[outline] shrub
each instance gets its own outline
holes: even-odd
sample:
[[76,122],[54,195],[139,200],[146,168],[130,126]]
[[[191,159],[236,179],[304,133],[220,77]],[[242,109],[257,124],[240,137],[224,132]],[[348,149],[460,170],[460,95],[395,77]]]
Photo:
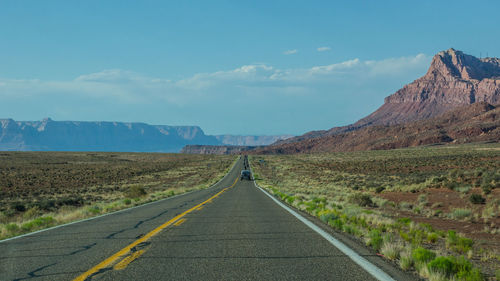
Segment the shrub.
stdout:
[[484,204],[486,199],[479,194],[473,194],[469,197],[469,201],[473,204]]
[[428,266],[429,270],[436,272],[441,272],[449,277],[454,273],[454,261],[453,257],[448,257],[440,256],[429,262]]
[[437,233],[433,232],[431,234],[430,232],[427,236],[427,241],[431,243],[433,243],[437,242],[437,241],[439,237]]
[[5,227],[7,231],[11,233],[15,233],[15,232],[19,231],[19,226],[17,224],[13,223],[10,223],[5,226]]
[[378,186],[375,190],[376,193],[380,193],[385,190],[385,187],[381,186]]
[[458,258],[451,256],[445,257],[441,256],[434,259],[428,265],[428,269],[433,272],[440,272],[444,274],[450,278],[455,277],[459,280],[470,281],[479,281],[484,280],[484,278],[479,270],[475,268],[473,268],[471,263],[462,256]]
[[491,184],[487,182],[484,182],[481,184],[481,188],[485,195],[486,194],[490,194],[493,188]]
[[411,219],[410,218],[406,218],[402,217],[404,218],[399,218],[398,217],[397,222],[405,225],[409,225],[411,221]]
[[462,253],[467,253],[472,247],[474,243],[472,239],[467,238],[457,235],[455,231],[448,231],[448,233],[446,239],[446,246],[449,248]]
[[356,194],[350,197],[350,202],[358,205],[364,207],[370,207],[374,206],[373,202],[370,195],[366,194]]
[[130,205],[131,204],[131,200],[128,198],[126,199],[124,199],[123,202],[125,205]]
[[450,215],[451,217],[452,218],[460,220],[460,219],[464,219],[471,216],[472,215],[472,211],[469,209],[458,208],[454,209]]
[[409,270],[413,265],[413,259],[411,254],[410,251],[405,251],[401,253],[399,262],[401,269],[405,270]]
[[26,232],[49,226],[53,224],[54,223],[54,219],[52,217],[48,216],[46,217],[40,217],[26,223],[22,224],[21,229]]
[[500,281],[500,269],[499,269],[495,271],[495,274],[497,281]]
[[340,219],[337,219],[329,221],[329,225],[337,229],[338,230],[343,230],[343,226],[344,224],[342,220]]
[[390,260],[395,260],[399,258],[400,254],[401,251],[403,247],[401,243],[396,243],[388,241],[386,242],[384,242],[382,246],[380,251],[382,255],[383,255]]
[[24,212],[26,209],[25,205],[19,202],[14,202],[13,204],[12,202],[11,208],[16,211],[19,212]]
[[55,208],[55,200],[52,200],[47,199],[37,202],[38,207],[43,210],[49,211]]
[[375,251],[379,251],[382,245],[383,241],[383,239],[379,230],[375,229],[370,231],[367,242],[367,245],[371,246]]
[[147,194],[144,188],[140,186],[135,185],[130,187],[129,188],[126,192],[126,194],[125,194],[127,198],[136,198],[141,197]]
[[436,254],[433,252],[427,249],[420,247],[418,247],[412,251],[412,256],[415,262],[426,263],[432,260],[436,257]]
[[327,223],[332,220],[336,220],[337,218],[337,217],[334,213],[328,212],[326,213],[320,214],[319,219],[326,223]]

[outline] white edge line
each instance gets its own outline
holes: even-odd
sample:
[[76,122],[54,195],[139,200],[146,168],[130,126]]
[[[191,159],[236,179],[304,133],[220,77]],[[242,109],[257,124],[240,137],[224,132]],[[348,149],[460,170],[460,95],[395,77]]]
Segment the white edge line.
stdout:
[[273,196],[257,185],[255,179],[253,184],[276,203],[294,216],[325,239],[342,252],[346,255],[353,261],[374,277],[379,280],[396,281],[394,279],[382,270],[368,261],[353,250],[340,241],[335,238],[328,233],[317,226],[316,225],[281,202]]
[[47,228],[32,232],[13,237],[1,240],[0,239],[0,243],[9,241],[28,236],[55,229],[87,221],[100,218],[105,216],[112,215],[148,205],[153,204],[159,203],[163,201],[186,195],[198,191],[210,189],[216,186],[223,180],[228,176],[235,167],[238,162],[239,161],[235,161],[232,166],[228,173],[217,182],[207,188],[194,190],[184,193],[169,197],[165,198],[155,201],[120,210],[104,214],[97,216],[79,220]]

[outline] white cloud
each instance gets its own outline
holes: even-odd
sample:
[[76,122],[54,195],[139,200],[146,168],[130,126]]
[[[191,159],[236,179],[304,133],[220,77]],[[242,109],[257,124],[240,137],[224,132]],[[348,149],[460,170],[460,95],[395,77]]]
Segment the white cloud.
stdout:
[[199,73],[187,78],[174,81],[167,79],[147,76],[134,72],[117,69],[106,70],[96,73],[84,74],[70,81],[53,81],[0,79],[0,97],[12,99],[12,100],[39,96],[48,97],[56,97],[60,96],[99,101],[107,100],[116,103],[130,104],[143,103],[165,103],[182,106],[195,102],[242,97],[247,97],[264,93],[274,95],[292,95],[312,93],[322,85],[324,91],[329,92],[328,88],[333,89],[343,87],[348,88],[350,81],[376,83],[376,79],[407,75],[415,79],[415,72],[419,73],[425,71],[431,58],[423,54],[410,57],[391,58],[382,60],[363,61],[357,58],[333,64],[301,68],[279,69],[266,64],[256,64],[246,65],[230,70],[207,73]]
[[331,49],[331,48],[327,46],[322,46],[324,47],[318,47],[317,50],[319,52],[323,52],[332,50]]
[[297,49],[293,49],[291,50],[287,50],[282,53],[285,55],[290,55],[298,53],[298,50]]

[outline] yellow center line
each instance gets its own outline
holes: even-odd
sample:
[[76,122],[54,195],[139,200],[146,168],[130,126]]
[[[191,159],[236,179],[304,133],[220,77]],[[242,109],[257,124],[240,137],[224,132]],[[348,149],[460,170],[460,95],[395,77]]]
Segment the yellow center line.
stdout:
[[114,254],[100,263],[95,266],[74,279],[72,281],[83,281],[100,270],[105,268],[109,266],[115,262],[122,257],[129,253],[131,249],[139,244],[144,242],[160,232],[164,229],[177,221],[184,216],[209,202],[213,199],[217,197],[230,188],[234,187],[238,180],[238,176],[232,185],[223,189],[205,201],[185,211],[166,222],[139,239],[138,239]]
[[141,250],[134,252],[132,255],[128,256],[121,261],[116,264],[113,268],[115,270],[120,270],[124,269],[133,261],[142,255],[145,251],[146,250]]
[[184,219],[181,219],[174,223],[174,226],[178,226],[182,224],[182,223],[186,221],[186,219],[182,218]]
[[203,209],[203,206],[200,207],[196,209],[198,211]]

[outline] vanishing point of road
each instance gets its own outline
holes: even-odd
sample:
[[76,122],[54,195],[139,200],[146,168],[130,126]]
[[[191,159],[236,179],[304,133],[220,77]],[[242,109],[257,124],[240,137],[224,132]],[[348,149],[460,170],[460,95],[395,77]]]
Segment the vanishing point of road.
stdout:
[[361,280],[366,281],[379,279],[396,280],[414,280],[411,276],[403,273],[362,247],[354,250],[370,265],[380,271],[383,275],[374,275],[316,231],[278,204],[267,194],[254,185],[253,181],[240,181],[239,174],[246,164],[246,157],[241,157],[227,175],[213,187],[166,199],[138,207],[0,242],[0,280],[310,280]]

